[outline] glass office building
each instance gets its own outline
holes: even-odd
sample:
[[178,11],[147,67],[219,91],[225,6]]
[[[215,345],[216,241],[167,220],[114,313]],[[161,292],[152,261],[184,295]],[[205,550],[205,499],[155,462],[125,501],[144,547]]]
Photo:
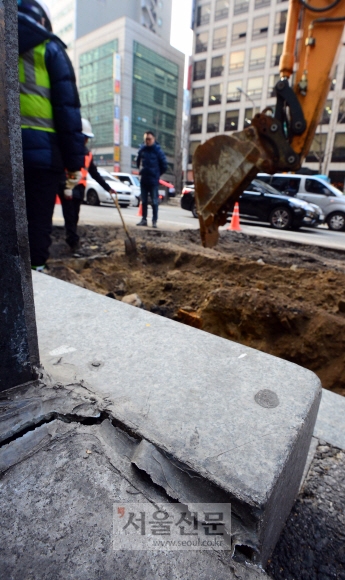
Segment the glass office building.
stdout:
[[132,147],[139,147],[143,140],[143,135],[146,130],[152,130],[156,135],[157,139],[167,155],[174,157],[175,149],[178,88],[179,84],[179,69],[178,65],[139,43],[134,40],[133,51],[132,134]]
[[76,41],[74,52],[83,115],[90,120],[95,136],[90,144],[97,165],[111,170],[137,172],[136,159],[138,148],[142,144],[144,132],[150,129],[156,133],[158,140],[167,156],[168,166],[166,177],[168,181],[174,180],[175,173],[180,175],[181,169],[180,165],[184,62],[184,55],[169,45],[169,43],[129,18],[120,18]]
[[114,94],[113,65],[114,54],[118,49],[118,42],[116,39],[99,46],[80,55],[79,62],[79,91],[82,108],[82,115],[90,120],[95,136],[92,145],[94,147],[111,147],[113,143]]

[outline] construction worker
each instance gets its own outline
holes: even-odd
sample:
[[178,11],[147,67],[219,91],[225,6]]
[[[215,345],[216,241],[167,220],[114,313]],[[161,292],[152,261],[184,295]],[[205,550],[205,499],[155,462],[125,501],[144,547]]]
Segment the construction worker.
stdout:
[[88,172],[95,181],[96,181],[108,192],[113,194],[117,193],[106,182],[99,173],[96,166],[93,161],[92,153],[86,147],[89,139],[94,137],[91,125],[89,120],[82,118],[82,131],[84,138],[84,165],[81,171],[81,177],[77,185],[71,190],[65,189],[60,192],[60,196],[65,223],[66,233],[66,242],[74,252],[79,246],[79,236],[77,233],[77,226],[79,219],[79,215],[80,207],[84,199]]
[[141,179],[142,220],[136,225],[141,226],[147,226],[147,219],[148,199],[150,194],[152,201],[152,227],[157,228],[158,212],[158,194],[159,178],[167,169],[167,163],[165,155],[155,138],[155,134],[151,131],[147,131],[144,135],[144,142],[139,150],[137,158],[137,164],[138,170],[142,166],[140,171]]
[[84,139],[81,120],[79,98],[73,68],[62,41],[52,33],[49,9],[42,0],[18,0],[19,71],[20,93],[20,105],[23,151],[25,190],[31,263],[33,269],[44,270],[49,254],[50,239],[54,206],[60,182],[65,182],[67,173],[67,189],[71,189],[80,179],[80,169],[84,164]]

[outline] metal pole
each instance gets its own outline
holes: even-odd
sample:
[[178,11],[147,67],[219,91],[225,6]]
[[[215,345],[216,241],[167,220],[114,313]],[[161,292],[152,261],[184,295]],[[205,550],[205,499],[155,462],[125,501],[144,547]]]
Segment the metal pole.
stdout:
[[0,0],[0,175],[0,348],[0,391],[32,380],[35,376],[35,367],[39,365],[39,356],[30,264],[25,204],[19,107],[17,18],[17,0]]

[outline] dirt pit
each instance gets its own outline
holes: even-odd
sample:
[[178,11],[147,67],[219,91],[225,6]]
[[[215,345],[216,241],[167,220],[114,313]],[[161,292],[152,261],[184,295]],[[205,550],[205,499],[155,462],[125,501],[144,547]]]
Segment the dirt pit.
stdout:
[[130,234],[136,237],[138,252],[136,259],[125,256],[123,231],[113,227],[84,226],[79,228],[81,247],[73,256],[64,241],[64,228],[54,228],[49,266],[51,275],[118,300],[129,294],[136,293],[147,310],[296,363],[315,372],[320,378],[324,387],[345,396],[345,268],[343,252],[273,240],[234,232],[223,232],[216,250],[201,248],[198,230],[185,230],[178,233],[147,229],[132,229]]

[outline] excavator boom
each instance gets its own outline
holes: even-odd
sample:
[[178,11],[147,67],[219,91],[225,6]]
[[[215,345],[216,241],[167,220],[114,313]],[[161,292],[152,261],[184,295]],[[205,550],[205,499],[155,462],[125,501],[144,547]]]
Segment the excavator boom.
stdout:
[[[310,148],[329,91],[345,25],[345,0],[289,0],[289,6],[283,51],[280,61],[280,79],[275,87],[277,99],[275,110],[267,109],[255,115],[250,126],[242,131],[214,137],[197,147],[193,157],[193,167],[195,186],[195,196],[200,225],[201,240],[205,247],[214,247],[219,239],[218,227],[225,224],[228,212],[258,172],[274,173],[278,171],[298,171]],[[294,81],[291,87],[289,80],[294,72]],[[297,40],[300,28],[302,34],[297,44]]]

